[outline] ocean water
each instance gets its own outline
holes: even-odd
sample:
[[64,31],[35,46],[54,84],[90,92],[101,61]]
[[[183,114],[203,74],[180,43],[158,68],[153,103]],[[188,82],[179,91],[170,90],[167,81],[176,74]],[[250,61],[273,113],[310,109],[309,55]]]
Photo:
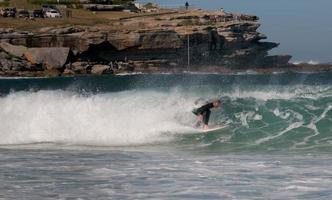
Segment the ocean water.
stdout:
[[[260,17],[261,26],[258,31],[264,34],[268,37],[267,41],[271,41],[280,43],[279,47],[270,52],[274,55],[285,54],[293,56],[292,62],[320,62],[324,63],[328,62],[332,62],[332,55],[331,53],[332,39],[327,36],[332,34],[332,26],[329,26],[332,15],[331,13],[332,1],[328,0],[247,0],[187,0],[193,7],[198,8],[213,10],[224,8],[226,12],[244,13],[256,15]],[[139,2],[145,3],[150,2],[154,2],[166,7],[176,8],[184,6],[186,0],[140,0]]]
[[[52,78],[12,78],[0,79],[0,180],[0,199],[332,199],[332,193],[332,134],[332,73],[317,73],[315,74],[280,74],[268,75],[242,74],[234,75],[192,74],[172,75],[168,74],[150,75],[143,74],[115,76]],[[229,123],[229,128],[207,134],[201,134],[192,128],[196,118],[191,113],[195,100],[200,98],[207,99],[222,98],[222,108],[213,111],[211,118],[211,126]]]

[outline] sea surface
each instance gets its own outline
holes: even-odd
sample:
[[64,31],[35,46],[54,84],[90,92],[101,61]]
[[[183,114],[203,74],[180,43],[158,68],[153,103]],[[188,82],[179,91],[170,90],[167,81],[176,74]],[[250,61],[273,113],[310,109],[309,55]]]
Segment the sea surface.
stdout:
[[[332,27],[330,21],[332,14],[331,10],[332,4],[332,0],[188,0],[189,4],[194,8],[200,8],[212,10],[217,10],[223,7],[226,12],[230,12],[251,14],[259,16],[261,25],[259,31],[267,36],[269,41],[280,43],[279,47],[271,52],[271,54],[287,54],[293,56],[292,62],[299,62],[322,63],[332,62],[332,51],[331,53],[332,38],[328,36],[332,35]],[[186,0],[138,0],[143,3],[152,2],[158,3],[160,6],[175,8],[184,7]]]
[[[248,74],[222,75],[212,74],[162,74],[148,75],[144,74],[113,76],[90,76],[59,78],[0,78],[0,199],[178,199],[311,199],[332,199],[332,73],[298,74],[286,73],[270,75]],[[222,108],[212,111],[211,126],[229,124],[228,128],[207,134],[198,133],[193,127],[196,119],[191,112],[196,100],[207,101],[216,98],[222,99]]]

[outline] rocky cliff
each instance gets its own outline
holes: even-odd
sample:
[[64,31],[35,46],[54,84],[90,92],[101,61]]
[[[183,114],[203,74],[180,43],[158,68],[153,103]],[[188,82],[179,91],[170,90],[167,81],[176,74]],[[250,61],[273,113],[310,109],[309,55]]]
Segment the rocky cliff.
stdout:
[[269,56],[268,51],[278,46],[277,43],[260,41],[268,37],[256,31],[260,25],[256,16],[211,11],[197,10],[183,11],[175,10],[165,13],[159,13],[152,15],[145,15],[111,21],[106,25],[98,25],[91,27],[78,26],[58,27],[47,27],[30,32],[7,29],[0,29],[0,70],[2,74],[26,71],[28,75],[33,72],[54,71],[67,75],[93,73],[110,73],[130,70],[151,72],[156,71],[179,71],[188,70],[208,71],[221,69],[241,69],[279,67],[286,67],[291,57],[287,55],[277,56]]

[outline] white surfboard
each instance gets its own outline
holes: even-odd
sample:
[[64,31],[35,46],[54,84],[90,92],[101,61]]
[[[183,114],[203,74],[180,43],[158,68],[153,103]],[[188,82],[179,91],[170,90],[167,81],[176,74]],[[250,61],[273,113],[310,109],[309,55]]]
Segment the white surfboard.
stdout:
[[208,129],[204,129],[200,130],[200,132],[205,133],[213,132],[216,131],[224,129],[228,127],[228,125],[224,125],[220,126],[214,127]]

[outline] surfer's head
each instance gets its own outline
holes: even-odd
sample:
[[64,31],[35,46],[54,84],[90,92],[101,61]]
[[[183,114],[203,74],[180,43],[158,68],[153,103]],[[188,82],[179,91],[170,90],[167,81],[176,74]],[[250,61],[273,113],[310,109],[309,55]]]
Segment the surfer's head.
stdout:
[[220,100],[216,100],[212,102],[214,107],[215,108],[216,108],[220,107],[221,101]]

